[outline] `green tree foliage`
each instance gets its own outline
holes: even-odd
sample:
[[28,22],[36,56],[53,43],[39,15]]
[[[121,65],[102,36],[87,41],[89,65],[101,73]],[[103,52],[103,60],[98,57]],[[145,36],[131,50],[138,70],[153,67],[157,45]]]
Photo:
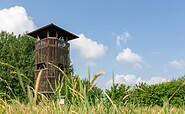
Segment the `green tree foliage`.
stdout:
[[131,87],[129,86],[127,86],[123,84],[119,85],[118,84],[114,84],[114,86],[112,86],[110,90],[106,90],[106,92],[109,96],[116,104],[119,103],[123,104],[127,102],[128,99],[125,98],[125,96],[129,95],[129,91],[127,90]]
[[185,88],[184,84],[185,80],[185,76],[182,77],[178,79],[169,81],[170,82],[166,82],[159,84],[151,85],[149,86],[145,84],[142,84],[136,85],[141,88],[146,92],[142,93],[138,93],[140,92],[135,93],[139,98],[139,99],[143,100],[143,104],[152,105],[156,105],[163,106],[164,102],[168,102],[169,100],[169,104],[177,106],[183,106],[185,103]]
[[15,98],[15,96],[21,99],[21,98],[25,98],[26,88],[27,85],[29,85],[33,86],[34,66],[34,44],[35,40],[25,35],[20,35],[16,37],[15,35],[7,33],[8,32],[1,32],[0,35],[0,95],[1,97],[5,96],[6,97]]
[[[119,87],[117,84],[113,86],[112,86],[110,90],[106,90],[107,93],[116,104],[120,104],[120,100],[123,104],[128,103],[132,103],[132,104],[140,106],[140,105],[153,106],[155,105],[162,106],[164,105],[164,103],[168,102],[168,104],[175,106],[184,106],[185,104],[185,76],[182,77],[178,79],[169,81],[170,82],[165,82],[160,84],[148,85],[145,83],[141,83],[132,87],[127,86],[123,84],[122,83]],[[128,98],[125,98],[126,96]],[[121,99],[123,99],[124,97],[124,100]]]

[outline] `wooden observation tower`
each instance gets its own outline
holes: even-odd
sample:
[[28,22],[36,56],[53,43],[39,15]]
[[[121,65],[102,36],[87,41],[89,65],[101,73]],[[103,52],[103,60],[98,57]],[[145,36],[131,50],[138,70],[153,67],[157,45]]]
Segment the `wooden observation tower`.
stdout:
[[34,82],[36,85],[36,81],[39,73],[41,69],[43,70],[38,90],[39,92],[49,94],[49,93],[53,93],[53,90],[55,86],[55,82],[58,82],[59,77],[59,70],[47,63],[51,63],[57,66],[63,70],[67,73],[68,73],[69,65],[70,64],[69,55],[70,43],[69,45],[68,41],[78,38],[79,37],[75,35],[53,24],[50,24],[48,25],[36,30],[29,33],[27,34],[37,39],[35,43],[35,71]]

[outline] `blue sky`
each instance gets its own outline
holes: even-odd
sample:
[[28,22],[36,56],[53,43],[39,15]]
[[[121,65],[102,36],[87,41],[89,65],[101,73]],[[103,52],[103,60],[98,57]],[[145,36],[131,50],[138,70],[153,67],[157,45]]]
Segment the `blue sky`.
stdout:
[[97,85],[102,88],[109,88],[112,82],[112,74],[114,71],[115,77],[115,83],[123,83],[128,85],[132,85],[141,82],[145,82],[149,84],[159,83],[183,76],[185,73],[185,51],[184,53],[185,45],[184,46],[185,38],[185,6],[184,8],[185,1],[181,0],[176,1],[174,0],[157,0],[153,1],[141,0],[125,0],[109,1],[105,0],[97,1],[78,1],[62,0],[42,1],[34,0],[30,1],[22,0],[0,0],[0,30],[6,30],[18,34],[27,31],[31,31],[51,23],[53,23],[80,36],[80,38],[71,42],[71,58],[74,65],[75,71],[78,74],[83,78],[87,77],[88,71],[88,63],[90,66],[91,76],[100,71],[104,71],[106,74],[98,78]]

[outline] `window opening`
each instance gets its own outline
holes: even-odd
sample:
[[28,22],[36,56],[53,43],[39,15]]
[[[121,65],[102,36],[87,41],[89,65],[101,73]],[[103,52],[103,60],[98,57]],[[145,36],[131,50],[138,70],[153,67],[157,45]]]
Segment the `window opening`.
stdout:
[[39,63],[41,64],[37,64],[37,70],[44,69],[46,69],[47,68],[45,63]]

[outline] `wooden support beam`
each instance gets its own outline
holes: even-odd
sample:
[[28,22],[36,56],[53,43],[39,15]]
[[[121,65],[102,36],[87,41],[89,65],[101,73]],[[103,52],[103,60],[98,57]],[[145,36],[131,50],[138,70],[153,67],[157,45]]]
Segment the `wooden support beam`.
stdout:
[[56,38],[58,38],[58,31],[56,31]]
[[38,34],[37,37],[37,41],[41,40],[40,39]]
[[66,37],[66,42],[68,42],[68,37]]
[[47,30],[47,39],[49,36],[49,30]]

